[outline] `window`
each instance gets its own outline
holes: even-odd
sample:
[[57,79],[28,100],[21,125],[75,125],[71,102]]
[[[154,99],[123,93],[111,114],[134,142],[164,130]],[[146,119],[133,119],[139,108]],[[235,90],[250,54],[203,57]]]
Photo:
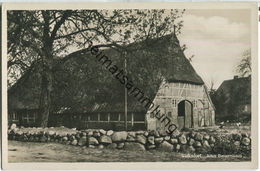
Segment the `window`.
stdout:
[[168,112],[167,116],[170,118],[172,117],[172,112]]
[[[125,121],[125,113],[120,113],[120,121]],[[131,121],[132,117],[130,116],[133,114],[129,113],[127,115],[127,121]]]
[[124,113],[120,113],[120,121],[124,121],[125,119],[125,114]]
[[195,109],[197,106],[197,100],[193,100],[193,105]]
[[174,108],[177,107],[177,103],[176,99],[173,99],[172,102]]
[[94,114],[90,114],[89,116],[89,120],[92,121],[97,121],[98,119],[98,114],[96,113]]
[[13,118],[11,119],[15,120],[18,120],[18,116],[16,112],[13,112],[12,116]]
[[84,122],[88,121],[88,115],[87,114],[83,114],[81,118],[82,121]]
[[35,114],[33,113],[26,113],[24,114],[23,114],[22,118],[23,122],[28,123],[29,123],[35,122]]
[[100,116],[100,121],[108,121],[108,114],[106,113],[101,113]]
[[11,112],[13,113],[8,114],[8,119],[13,121],[18,120],[18,116],[16,112]]
[[118,113],[111,113],[110,116],[110,120],[113,121],[118,121],[119,115]]

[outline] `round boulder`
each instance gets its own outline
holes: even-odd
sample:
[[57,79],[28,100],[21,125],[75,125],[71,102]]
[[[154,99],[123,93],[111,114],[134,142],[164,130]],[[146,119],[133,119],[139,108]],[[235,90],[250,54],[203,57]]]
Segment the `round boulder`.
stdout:
[[136,141],[144,145],[144,143],[145,145],[147,140],[145,136],[141,135],[137,135],[136,137]]
[[91,131],[87,132],[89,133],[83,132],[81,132],[81,136],[88,136],[86,135],[92,136],[93,134],[93,132]]
[[135,142],[136,141],[134,137],[130,135],[128,135],[126,141],[129,142]]
[[193,138],[197,141],[202,141],[204,137],[201,133],[196,133],[195,138]]
[[123,148],[126,150],[137,151],[145,151],[145,149],[144,145],[141,144],[136,142],[127,142],[125,143]]
[[181,145],[180,144],[176,144],[175,149],[176,153],[177,152],[181,149]]
[[108,136],[106,135],[102,135],[99,140],[99,142],[102,144],[106,144],[104,145],[108,144],[111,144],[112,143],[112,139]]
[[205,140],[209,140],[210,138],[211,137],[207,134],[205,134],[204,137]]
[[95,146],[93,145],[88,145],[89,148],[95,148]]
[[89,137],[88,140],[88,144],[91,145],[98,145],[99,143],[97,139],[93,137]]
[[122,143],[118,143],[117,148],[119,149],[123,149],[123,148],[125,144],[126,143],[120,142]]
[[137,130],[136,135],[143,135],[145,131],[138,131]]
[[240,141],[235,141],[234,144],[236,146],[240,146]]
[[174,138],[173,138],[169,141],[173,144],[178,144],[178,139]]
[[103,129],[100,129],[99,131],[101,135],[106,135],[107,132]]
[[50,130],[49,132],[48,130],[48,135],[52,136],[56,133],[54,131]]
[[128,136],[130,136],[135,137],[136,135],[136,133],[131,131],[132,132],[128,132]]
[[108,130],[106,134],[109,136],[110,136],[115,132],[113,130],[109,130],[109,132]]
[[148,144],[147,149],[152,150],[150,149],[155,149],[157,147],[154,145],[149,145]]
[[166,136],[165,135],[164,140],[169,141],[171,139],[170,136]]
[[149,133],[150,136],[156,136],[154,137],[159,138],[160,136],[158,132],[159,131],[153,130],[152,129]]
[[180,131],[176,129],[176,130],[172,132],[171,136],[172,138],[176,138],[180,135]]
[[195,142],[196,141],[192,138],[190,138],[188,143],[191,147]]
[[72,139],[71,145],[75,145],[75,147],[78,143],[78,142],[75,138],[73,141]]
[[117,144],[115,143],[111,143],[113,144],[110,144],[106,147],[109,149],[116,149],[117,148]]
[[158,150],[161,151],[165,151],[169,152],[173,151],[173,145],[167,142],[168,141],[163,141],[160,145],[159,143]]
[[13,123],[10,128],[12,130],[13,130],[17,127],[15,123]]
[[201,142],[197,141],[195,141],[194,146],[195,147],[201,147],[202,146]]
[[103,149],[104,147],[104,145],[103,144],[99,144],[98,147],[98,149]]
[[111,137],[113,142],[116,142],[125,141],[127,137],[127,132],[126,131],[122,131],[120,132],[114,132]]
[[100,137],[100,132],[99,131],[95,131],[93,134],[93,136],[97,138]]
[[242,137],[242,135],[238,133],[236,134],[232,134],[232,137],[234,141],[241,141]]
[[196,132],[192,131],[189,133],[189,135],[191,138],[195,138]]
[[154,136],[148,136],[147,141],[148,139],[148,143],[154,145],[155,144],[154,140],[155,140]]
[[178,139],[181,144],[186,144],[187,142],[187,141],[186,137],[183,133]]
[[168,135],[165,130],[159,130],[159,133],[161,137],[164,137]]
[[210,148],[210,146],[207,140],[204,140],[202,146],[206,148]]
[[78,144],[80,146],[85,146],[87,143],[87,137],[85,136],[83,136],[79,139]]
[[190,153],[188,154],[193,153],[195,152],[195,148],[193,146],[187,145],[181,145],[181,150],[180,148],[181,152],[186,153]]
[[241,142],[242,144],[246,146],[250,145],[251,140],[249,139],[251,138],[244,137]]
[[154,142],[155,140],[155,144],[159,144],[164,140],[161,136],[160,138],[155,138]]
[[212,136],[210,136],[209,142],[210,144],[214,144],[216,141],[214,137]]

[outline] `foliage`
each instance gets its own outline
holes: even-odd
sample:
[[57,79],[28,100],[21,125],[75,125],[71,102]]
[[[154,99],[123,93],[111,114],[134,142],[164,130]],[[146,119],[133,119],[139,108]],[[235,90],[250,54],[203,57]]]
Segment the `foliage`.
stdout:
[[247,49],[249,50],[244,51],[242,55],[242,58],[239,65],[237,67],[237,72],[241,75],[239,76],[245,77],[251,75],[252,70],[251,67],[251,49]]
[[[173,32],[176,27],[176,33],[179,34],[183,25],[183,21],[181,19],[184,10],[99,10],[86,10],[64,11],[57,10],[49,11],[27,11],[8,11],[8,63],[9,79],[10,85],[14,83],[29,68],[33,62],[40,60],[42,58],[43,44],[44,25],[48,25],[50,28],[48,34],[51,34],[51,38],[50,43],[53,43],[53,48],[52,53],[55,58],[61,58],[66,56],[73,51],[78,51],[84,49],[88,46],[87,42],[90,40],[105,47],[117,47],[124,44],[159,37]],[[42,16],[46,15],[49,21],[46,24]]]

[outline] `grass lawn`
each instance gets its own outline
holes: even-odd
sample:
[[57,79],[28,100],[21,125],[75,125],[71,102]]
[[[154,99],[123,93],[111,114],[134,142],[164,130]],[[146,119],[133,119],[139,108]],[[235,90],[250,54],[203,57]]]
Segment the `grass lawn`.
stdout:
[[98,149],[84,148],[76,146],[66,145],[54,143],[46,143],[26,142],[12,141],[8,140],[8,156],[9,162],[151,162],[155,161],[172,162],[183,162],[192,161],[190,162],[199,161],[203,162],[216,161],[220,161],[227,162],[232,161],[236,162],[247,161],[252,160],[249,158],[243,158],[240,156],[210,156],[190,155],[173,152],[147,151],[141,152],[120,150],[102,149]]

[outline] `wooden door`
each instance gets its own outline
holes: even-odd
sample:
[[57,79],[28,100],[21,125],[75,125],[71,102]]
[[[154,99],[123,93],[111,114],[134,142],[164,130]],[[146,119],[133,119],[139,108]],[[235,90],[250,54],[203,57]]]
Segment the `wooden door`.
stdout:
[[190,102],[186,101],[185,102],[185,127],[187,128],[191,128],[192,126],[192,104]]

